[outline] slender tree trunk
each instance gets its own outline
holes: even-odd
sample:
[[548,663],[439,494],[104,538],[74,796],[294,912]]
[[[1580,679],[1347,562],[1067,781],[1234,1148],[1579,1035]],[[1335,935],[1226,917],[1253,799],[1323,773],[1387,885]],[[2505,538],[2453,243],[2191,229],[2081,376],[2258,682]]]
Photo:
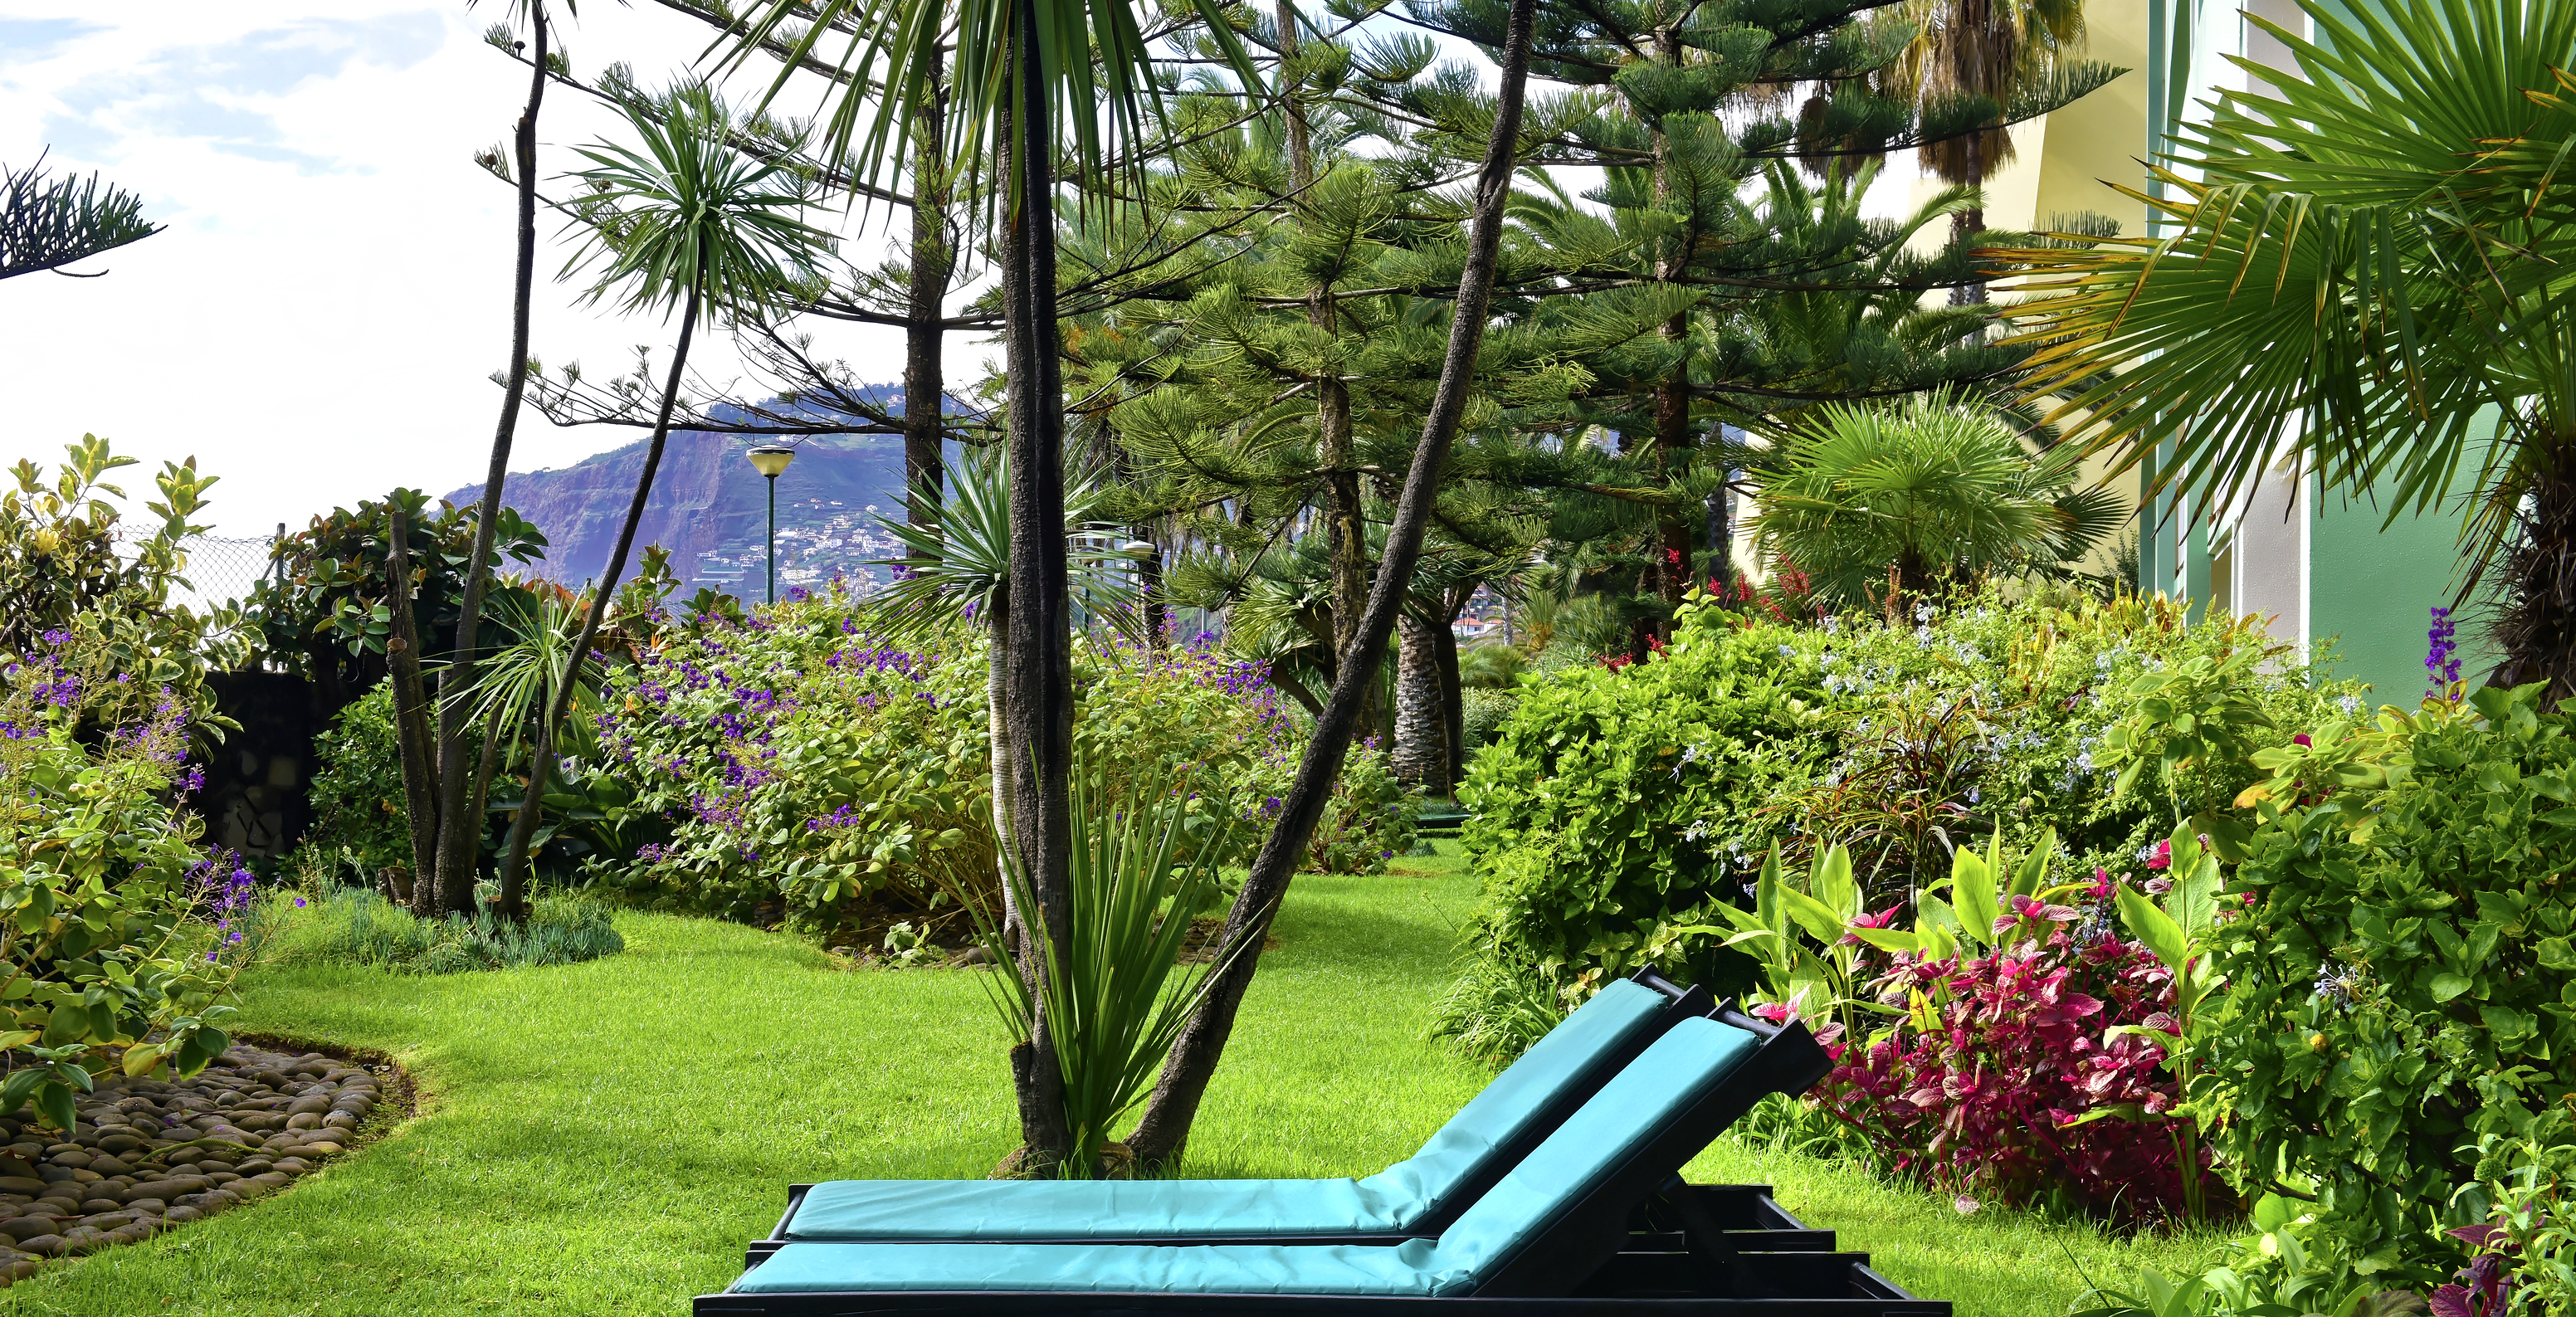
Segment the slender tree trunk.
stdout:
[[[1503,209],[1512,179],[1538,0],[1511,0],[1501,61],[1496,117],[1479,177],[1469,243],[1439,384],[1409,468],[1352,657],[1341,669],[1278,817],[1228,915],[1224,945],[1257,947],[1279,906],[1326,806],[1358,725],[1362,702],[1410,587],[1445,462],[1473,387],[1496,266]],[[1139,1166],[1170,1169],[1183,1155],[1193,1119],[1219,1061],[1258,961],[1257,953],[1231,958],[1175,1042],[1129,1145]]]
[[424,870],[415,883],[435,891],[438,910],[462,912],[470,908],[484,833],[478,805],[489,779],[476,780],[464,750],[468,696],[476,678],[480,621],[488,587],[507,472],[528,371],[536,224],[537,127],[545,86],[549,29],[542,0],[531,0],[532,71],[527,103],[513,135],[518,199],[511,352],[501,413],[497,423],[464,584],[452,658],[439,681],[437,761],[440,840],[434,871]]
[[907,523],[916,528],[935,525],[939,517],[936,502],[944,486],[944,300],[954,268],[954,252],[949,233],[948,190],[944,174],[946,91],[941,85],[917,114],[914,194],[905,374],[904,443]]
[[523,916],[528,854],[535,831],[543,817],[543,794],[554,763],[556,745],[579,687],[582,669],[596,643],[614,593],[622,577],[666,447],[675,402],[700,310],[702,289],[694,282],[689,288],[673,359],[643,468],[605,572],[593,588],[589,609],[531,749],[528,781],[512,823],[501,861],[499,905],[512,918]]
[[[1071,768],[1070,623],[1062,475],[1064,434],[1056,292],[1052,99],[1033,47],[1036,0],[1016,0],[1010,70],[1018,105],[1006,169],[1004,283],[1009,446],[1010,534],[1007,588],[1011,621],[1004,686],[1008,717],[1012,836],[1038,910],[1020,912],[1026,926],[1020,971],[1034,982],[1043,970],[1035,938],[1063,947],[1069,924],[1068,778]],[[1016,1169],[1025,1176],[1058,1174],[1072,1146],[1052,1022],[1041,1008],[1029,1042],[1011,1056],[1024,1143]]]
[[1006,594],[988,617],[988,750],[990,757],[992,809],[995,832],[996,876],[1001,891],[1003,947],[1020,956],[1024,933],[1016,901],[1002,865],[1012,843],[1011,812],[1009,695],[1004,678],[1010,631]]
[[1438,649],[1441,708],[1447,752],[1447,779],[1442,785],[1443,792],[1454,797],[1456,785],[1463,779],[1468,748],[1464,741],[1463,686],[1458,645],[1454,628],[1456,621],[1474,592],[1474,582],[1452,587],[1444,601],[1445,613],[1433,633]]
[[1446,792],[1449,770],[1446,720],[1443,706],[1436,623],[1426,616],[1408,610],[1399,618],[1395,733],[1391,756],[1396,776],[1432,796]]
[[410,566],[407,549],[408,515],[398,498],[389,499],[387,581],[393,632],[388,641],[388,679],[393,689],[398,751],[412,845],[414,907],[422,914],[439,912],[434,879],[439,849],[441,815],[437,807],[427,700],[418,659],[420,642],[411,600]]

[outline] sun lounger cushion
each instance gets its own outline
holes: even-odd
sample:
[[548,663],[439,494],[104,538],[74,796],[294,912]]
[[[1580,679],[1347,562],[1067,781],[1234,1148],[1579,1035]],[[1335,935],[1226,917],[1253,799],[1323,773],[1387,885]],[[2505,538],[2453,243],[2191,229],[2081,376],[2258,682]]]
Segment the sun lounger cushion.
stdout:
[[1132,1245],[1000,1243],[789,1243],[737,1281],[731,1292],[973,1291],[1448,1296],[1473,1292],[1480,1275],[1533,1242],[1550,1224],[1754,1052],[1759,1042],[1749,1031],[1706,1018],[1681,1021],[1435,1240],[1416,1240],[1392,1247],[1356,1245]]
[[1528,1050],[1407,1160],[1367,1179],[1068,1181],[839,1181],[816,1184],[790,1219],[786,1237],[796,1241],[1051,1240],[1229,1235],[1401,1234],[1463,1189],[1579,1075],[1647,1029],[1669,1000],[1660,993],[1623,979],[1609,985]]

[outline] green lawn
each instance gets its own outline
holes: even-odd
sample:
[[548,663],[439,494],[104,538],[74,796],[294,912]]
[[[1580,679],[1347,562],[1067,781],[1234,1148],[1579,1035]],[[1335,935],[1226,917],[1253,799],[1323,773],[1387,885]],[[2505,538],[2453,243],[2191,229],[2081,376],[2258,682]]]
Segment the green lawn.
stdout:
[[[67,1266],[0,1293],[0,1314],[684,1313],[687,1295],[721,1288],[740,1269],[743,1242],[767,1231],[791,1179],[980,1176],[1014,1143],[997,1027],[968,971],[842,972],[796,941],[727,924],[626,914],[627,953],[580,966],[417,979],[335,968],[262,971],[245,983],[244,1028],[393,1053],[421,1082],[419,1118],[277,1198]],[[1475,890],[1446,858],[1410,861],[1412,876],[1298,879],[1198,1127],[1191,1168],[1202,1176],[1363,1175],[1405,1156],[1486,1078],[1418,1037]],[[1899,1281],[1980,1317],[2057,1317],[2080,1286],[2070,1254],[2098,1277],[2127,1279],[2141,1262],[2171,1270],[2195,1260],[2204,1242],[2112,1243],[2087,1230],[1992,1214],[1962,1219],[1944,1204],[1814,1160],[1719,1145],[1694,1164],[1694,1179],[1775,1182],[1790,1210],[1839,1229]]]

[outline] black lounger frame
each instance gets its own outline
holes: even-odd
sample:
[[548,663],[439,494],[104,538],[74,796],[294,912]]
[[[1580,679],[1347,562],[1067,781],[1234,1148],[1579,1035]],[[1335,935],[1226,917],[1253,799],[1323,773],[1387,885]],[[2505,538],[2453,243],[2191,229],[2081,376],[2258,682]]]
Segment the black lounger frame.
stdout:
[[1801,1024],[1779,1028],[1743,1015],[1729,1004],[1713,1014],[1766,1037],[1757,1053],[1505,1260],[1471,1296],[1453,1298],[1165,1293],[950,1292],[723,1293],[696,1298],[695,1317],[851,1317],[858,1314],[973,1314],[977,1317],[1293,1317],[1916,1317],[1951,1317],[1950,1303],[1915,1298],[1867,1267],[1866,1254],[1778,1249],[1746,1234],[1744,1226],[1796,1232],[1798,1244],[1818,1242],[1758,1189],[1682,1185],[1673,1172],[1770,1092],[1802,1093],[1829,1072],[1830,1061]]
[[[1520,1132],[1409,1231],[1401,1234],[1315,1233],[1284,1236],[1262,1234],[1116,1237],[1086,1236],[1056,1242],[1102,1245],[1332,1244],[1393,1245],[1414,1238],[1435,1238],[1534,1150],[1608,1082],[1680,1020],[1711,1015],[1717,1005],[1703,987],[1682,988],[1650,969],[1641,969],[1629,979],[1670,999],[1667,1006],[1638,1035],[1603,1053],[1588,1069],[1574,1076]],[[791,1240],[788,1232],[812,1184],[791,1184],[786,1209],[767,1238],[753,1241],[746,1250],[746,1267],[754,1266]],[[985,1242],[969,1237],[947,1239],[910,1237],[888,1243]],[[1022,1238],[1012,1242],[1049,1242]]]

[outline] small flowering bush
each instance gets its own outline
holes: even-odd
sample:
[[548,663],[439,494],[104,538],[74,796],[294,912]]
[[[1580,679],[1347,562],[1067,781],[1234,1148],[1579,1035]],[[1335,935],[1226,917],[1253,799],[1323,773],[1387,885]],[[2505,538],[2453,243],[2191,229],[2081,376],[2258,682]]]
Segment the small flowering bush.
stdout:
[[252,877],[245,868],[208,858],[197,844],[198,824],[178,803],[199,779],[183,765],[189,717],[182,696],[116,670],[116,650],[60,628],[40,634],[29,651],[1,661],[0,714],[0,1048],[11,1064],[0,1086],[0,1113],[29,1103],[58,1129],[72,1125],[75,1095],[112,1066],[138,1076],[166,1067],[191,1075],[229,1045],[217,1022],[231,1008],[219,1004],[244,950],[244,931],[232,921],[250,905]]
[[[599,723],[601,774],[631,793],[630,811],[660,818],[671,840],[646,846],[631,865],[598,863],[591,870],[645,904],[860,936],[868,943],[898,922],[962,938],[966,902],[989,909],[999,900],[989,735],[987,639],[967,624],[900,647],[877,639],[864,604],[830,589],[734,623],[717,614],[662,631],[635,663],[611,674]],[[1284,707],[1259,666],[1187,646],[1149,652],[1084,638],[1075,647],[1078,749],[1114,779],[1145,772],[1188,781],[1205,799],[1182,853],[1226,835],[1231,864],[1260,839],[1260,827],[1217,828],[1218,818],[1257,822],[1276,810],[1303,747],[1303,725]],[[1383,753],[1355,754],[1317,841],[1317,861],[1345,871],[1371,871],[1411,844],[1411,796],[1395,787]]]

